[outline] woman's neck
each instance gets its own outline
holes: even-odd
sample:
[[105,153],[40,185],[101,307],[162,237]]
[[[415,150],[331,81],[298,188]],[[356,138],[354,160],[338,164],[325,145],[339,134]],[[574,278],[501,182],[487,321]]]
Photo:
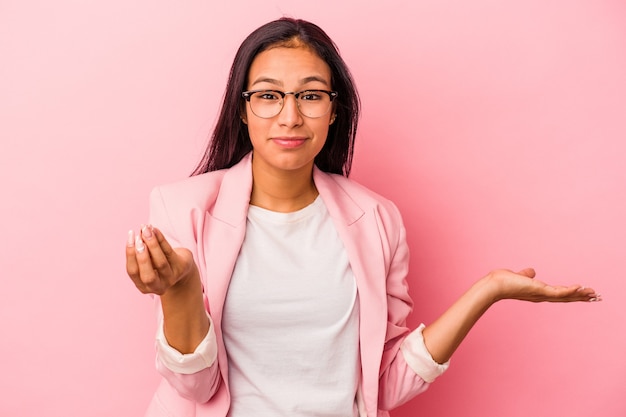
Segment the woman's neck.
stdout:
[[273,211],[280,212],[291,212],[299,210],[307,206],[313,202],[319,194],[313,181],[312,168],[292,171],[268,171],[255,168],[254,163],[252,167],[253,175],[253,183],[250,201],[250,204]]

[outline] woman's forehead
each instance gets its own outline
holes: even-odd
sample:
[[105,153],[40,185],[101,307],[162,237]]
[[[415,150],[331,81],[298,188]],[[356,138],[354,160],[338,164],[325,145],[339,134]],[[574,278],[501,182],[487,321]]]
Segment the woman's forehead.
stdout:
[[327,63],[310,47],[303,44],[296,47],[276,46],[265,50],[256,56],[251,65],[248,74],[250,86],[263,82],[279,85],[287,83],[292,83],[296,82],[300,84],[318,81],[330,87],[331,75],[331,70]]

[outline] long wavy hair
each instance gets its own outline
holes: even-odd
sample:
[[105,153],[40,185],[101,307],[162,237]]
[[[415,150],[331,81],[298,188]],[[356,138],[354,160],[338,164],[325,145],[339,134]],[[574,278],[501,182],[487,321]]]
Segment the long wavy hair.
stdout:
[[261,26],[253,32],[243,41],[236,54],[230,72],[219,117],[206,150],[191,176],[231,167],[240,161],[252,148],[247,127],[240,118],[244,103],[241,94],[247,88],[249,68],[258,54],[272,47],[305,45],[313,50],[330,67],[332,88],[339,93],[333,103],[336,116],[335,122],[330,125],[327,139],[324,146],[315,159],[316,166],[323,171],[348,176],[351,168],[360,108],[360,100],[352,77],[335,44],[321,28],[314,24],[303,20],[284,17]]

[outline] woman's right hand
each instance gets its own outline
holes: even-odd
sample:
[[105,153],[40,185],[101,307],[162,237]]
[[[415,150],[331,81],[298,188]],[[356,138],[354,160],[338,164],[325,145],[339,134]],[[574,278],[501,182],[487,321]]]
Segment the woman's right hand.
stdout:
[[137,235],[133,230],[129,230],[126,250],[126,268],[129,276],[139,290],[145,294],[151,293],[162,296],[171,288],[182,286],[190,276],[197,275],[197,268],[190,250],[183,248],[173,249],[159,230],[151,225],[142,227]]

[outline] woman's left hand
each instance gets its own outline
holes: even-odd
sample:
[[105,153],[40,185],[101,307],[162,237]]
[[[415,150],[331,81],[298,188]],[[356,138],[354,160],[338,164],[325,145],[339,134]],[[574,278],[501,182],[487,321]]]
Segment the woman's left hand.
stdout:
[[494,301],[506,299],[514,299],[533,302],[571,302],[582,301],[586,302],[601,301],[601,295],[596,293],[594,289],[579,285],[561,286],[549,285],[539,280],[535,279],[536,274],[533,268],[526,268],[516,273],[512,271],[504,269],[491,271],[485,278],[494,290]]

